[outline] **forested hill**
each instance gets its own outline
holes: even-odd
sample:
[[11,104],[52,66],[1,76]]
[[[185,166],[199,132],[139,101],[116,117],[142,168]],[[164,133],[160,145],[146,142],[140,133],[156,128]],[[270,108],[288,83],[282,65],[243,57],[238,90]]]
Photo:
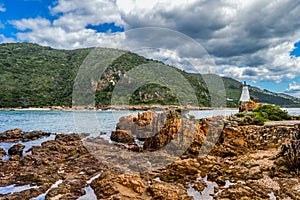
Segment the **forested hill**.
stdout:
[[[0,44],[0,107],[30,107],[53,106],[71,106],[74,81],[80,66],[87,55],[91,52],[92,48],[72,50],[59,50],[28,43],[15,43],[11,44]],[[103,74],[97,85],[95,101],[97,106],[106,106],[110,104],[110,100],[115,84],[121,77],[125,76],[126,71],[133,69],[136,66],[149,63],[162,63],[142,57],[136,54],[128,52],[124,52],[124,54],[113,61]],[[135,105],[155,104],[168,105],[178,105],[178,99],[169,88],[154,83],[150,83],[139,88],[131,95],[130,104]],[[250,87],[250,93],[254,98],[258,98],[261,102],[272,103],[279,105],[291,105],[300,104],[299,99],[287,95],[268,92],[254,87]],[[207,88],[200,75],[191,74],[175,69],[180,73],[189,81],[195,92],[200,106],[209,106],[210,99]],[[227,78],[223,78],[226,89],[227,97],[234,101],[228,101],[229,106],[236,106],[241,90],[242,84],[234,79]]]

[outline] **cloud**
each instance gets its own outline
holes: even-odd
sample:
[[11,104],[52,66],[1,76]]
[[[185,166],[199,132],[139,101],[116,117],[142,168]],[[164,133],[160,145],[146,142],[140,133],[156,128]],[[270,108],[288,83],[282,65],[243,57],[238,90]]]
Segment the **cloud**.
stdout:
[[[123,48],[138,49],[142,47],[160,47],[161,50],[146,51],[143,55],[150,57],[155,56],[159,59],[164,59],[169,55],[168,64],[180,64],[182,68],[190,70],[191,66],[184,60],[192,61],[192,65],[197,65],[201,72],[210,72],[232,77],[240,80],[249,79],[255,81],[269,80],[277,82],[289,80],[300,75],[300,57],[290,57],[290,53],[294,48],[294,44],[300,40],[300,25],[299,21],[300,5],[294,0],[278,1],[256,0],[244,0],[232,1],[228,0],[218,1],[208,1],[192,0],[188,1],[174,0],[146,0],[142,1],[128,0],[58,0],[57,4],[49,10],[56,18],[53,22],[43,18],[25,19],[10,22],[19,29],[27,32],[21,32],[17,35],[19,40],[25,40],[58,48],[70,49],[83,47],[96,46],[114,47]],[[86,28],[88,24],[96,26],[105,23],[114,23],[119,26],[124,26],[126,31],[150,26],[168,28],[179,32],[168,36],[167,31],[154,31],[151,38],[147,32],[135,31],[139,34],[109,33],[100,33]],[[204,63],[200,51],[202,47],[207,51],[213,63]],[[201,45],[197,46],[191,44],[190,39]],[[125,38],[132,43],[124,45]],[[182,33],[185,37],[178,37]]]
[[0,43],[12,43],[16,42],[16,40],[12,38],[7,38],[2,34],[0,34]]
[[300,92],[300,86],[297,82],[293,81],[294,82],[291,82],[286,90],[286,92],[292,93],[296,92]]
[[38,17],[39,18],[34,18],[18,20],[12,20],[8,22],[13,25],[19,30],[23,31],[28,30],[33,30],[31,31],[37,30],[41,30],[42,28],[50,26],[51,22],[47,19],[42,18]]
[[0,4],[0,12],[5,12],[6,10],[6,8],[4,7],[5,6]]
[[120,16],[118,9],[116,6],[115,1],[111,0],[84,0],[86,1],[78,0],[59,0],[57,5],[50,10],[53,15],[62,15],[58,19],[53,22],[54,26],[58,26],[62,27],[67,30],[73,31],[80,30],[84,28],[89,24],[93,25],[97,25],[105,23],[114,23],[117,25],[122,25],[123,21]]

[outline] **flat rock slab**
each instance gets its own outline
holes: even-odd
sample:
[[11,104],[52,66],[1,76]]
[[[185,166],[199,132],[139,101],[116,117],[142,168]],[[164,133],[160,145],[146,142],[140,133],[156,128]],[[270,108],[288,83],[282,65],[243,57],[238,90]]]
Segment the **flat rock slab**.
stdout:
[[275,121],[265,122],[264,125],[267,126],[277,126],[284,125],[288,126],[289,125],[293,125],[300,124],[300,120],[287,120],[283,121]]

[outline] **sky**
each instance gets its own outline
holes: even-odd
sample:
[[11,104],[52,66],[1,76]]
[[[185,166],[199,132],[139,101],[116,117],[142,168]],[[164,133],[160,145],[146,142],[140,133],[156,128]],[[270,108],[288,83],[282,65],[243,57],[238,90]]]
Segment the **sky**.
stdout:
[[0,0],[0,43],[29,42],[60,49],[72,49],[88,47],[107,47],[131,50],[147,57],[157,59],[191,72],[212,73],[233,78],[270,91],[281,92],[295,96],[300,98],[300,0],[294,0],[234,0],[115,0]]

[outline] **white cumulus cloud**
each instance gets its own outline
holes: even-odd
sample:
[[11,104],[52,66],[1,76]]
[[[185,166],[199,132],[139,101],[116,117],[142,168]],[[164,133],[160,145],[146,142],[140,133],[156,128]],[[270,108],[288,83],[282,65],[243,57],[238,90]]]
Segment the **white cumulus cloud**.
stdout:
[[[21,31],[28,30],[17,34],[19,40],[25,40],[58,48],[71,49],[84,47],[97,46],[128,48],[124,43],[124,39],[130,41],[130,49],[137,49],[148,46],[158,48],[152,52],[147,51],[143,54],[149,57],[155,56],[159,59],[164,59],[169,55],[169,64],[180,63],[182,68],[190,69],[190,65],[183,61],[188,60],[205,72],[217,73],[225,76],[229,76],[240,80],[249,79],[255,81],[267,80],[276,82],[287,81],[300,75],[300,57],[290,57],[290,53],[294,48],[293,44],[300,40],[300,26],[299,22],[300,4],[293,0],[278,1],[256,0],[243,0],[233,1],[229,0],[215,1],[191,0],[186,1],[176,0],[145,0],[141,1],[129,0],[58,0],[56,5],[50,9],[51,14],[58,18],[52,21],[41,18],[16,20],[10,22]],[[172,35],[166,35],[159,31],[152,32],[152,37],[144,38],[150,34],[131,34],[132,38],[127,38],[127,33],[100,33],[85,27],[89,25],[98,25],[105,23],[114,23],[118,26],[124,26],[126,31],[146,27],[158,27],[170,29],[184,35],[185,39]],[[201,46],[206,50],[212,61],[210,65],[199,60],[199,55],[197,50]],[[198,43],[199,47],[195,47],[189,43],[190,39]],[[163,42],[160,38],[164,38]]]

